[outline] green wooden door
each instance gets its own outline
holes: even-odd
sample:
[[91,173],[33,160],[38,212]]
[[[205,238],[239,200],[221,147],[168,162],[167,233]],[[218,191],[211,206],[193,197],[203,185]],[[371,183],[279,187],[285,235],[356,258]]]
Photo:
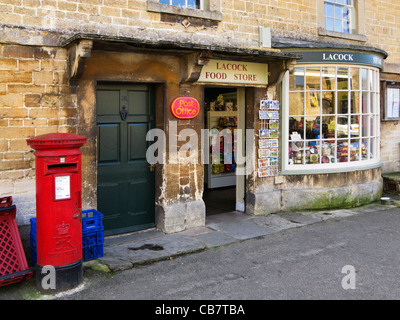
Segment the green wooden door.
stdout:
[[145,85],[129,85],[99,84],[97,91],[97,151],[98,160],[97,197],[98,211],[103,214],[103,223],[106,234],[114,234],[144,229],[154,226],[154,213],[155,205],[154,184],[155,176],[146,160],[146,152],[149,142],[145,141],[147,132],[154,127],[154,114],[155,108],[153,87]]

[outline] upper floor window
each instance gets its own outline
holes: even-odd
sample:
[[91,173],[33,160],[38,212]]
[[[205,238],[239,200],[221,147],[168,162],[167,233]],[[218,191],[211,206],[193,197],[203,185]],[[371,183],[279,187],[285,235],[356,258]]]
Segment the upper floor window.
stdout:
[[355,33],[354,14],[354,5],[353,0],[324,0],[324,10],[325,30],[332,31],[341,33],[350,34]]
[[201,0],[159,0],[160,3],[170,5],[183,7],[197,9],[201,9]]

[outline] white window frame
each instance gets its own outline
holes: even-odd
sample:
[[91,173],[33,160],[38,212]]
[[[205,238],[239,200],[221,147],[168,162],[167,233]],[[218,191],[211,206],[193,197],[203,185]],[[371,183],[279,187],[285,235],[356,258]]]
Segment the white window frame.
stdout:
[[[350,4],[342,4],[338,2],[336,1],[338,0],[324,0],[324,25],[326,30],[329,31],[347,34],[352,34],[356,33],[355,30],[355,11],[354,4],[353,0],[350,0]],[[329,17],[327,16],[327,12],[326,10],[327,4],[329,4],[333,5],[333,7],[337,6],[343,8],[347,8],[350,12],[349,19],[349,32],[344,32],[343,29],[343,22],[348,20],[343,19],[343,15],[339,17],[339,18],[335,16],[335,8],[333,11],[334,16],[333,17]],[[334,29],[332,30],[328,29],[327,26],[327,19],[333,19],[334,23],[333,24]],[[335,20],[340,20],[341,22],[341,30],[339,31],[335,30]]]
[[[378,167],[381,165],[380,156],[380,98],[379,69],[377,68],[358,65],[326,64],[299,64],[295,67],[321,67],[336,67],[335,76],[337,80],[337,68],[360,68],[359,77],[360,88],[353,90],[349,86],[347,91],[350,93],[356,91],[362,96],[362,92],[368,92],[368,104],[369,108],[367,113],[363,112],[361,106],[357,114],[350,113],[350,107],[347,113],[348,116],[355,115],[369,116],[373,119],[374,135],[371,134],[372,127],[368,126],[368,134],[362,137],[362,124],[360,120],[359,134],[358,138],[353,138],[350,134],[346,140],[349,146],[352,139],[358,139],[359,141],[368,140],[368,160],[362,160],[361,148],[359,148],[359,160],[355,161],[351,161],[349,156],[347,162],[337,162],[337,142],[344,140],[337,137],[337,127],[335,128],[335,138],[311,139],[307,139],[303,133],[302,142],[317,141],[322,142],[328,140],[334,140],[336,145],[334,153],[335,163],[321,163],[321,159],[318,164],[306,164],[306,155],[303,153],[303,164],[289,164],[289,142],[291,142],[289,134],[289,117],[296,117],[289,114],[289,92],[304,91],[304,108],[306,108],[306,94],[307,90],[305,84],[303,90],[297,90],[289,91],[289,70],[285,75],[282,85],[282,136],[281,146],[282,144],[281,171],[282,174],[296,174],[342,172],[360,170],[364,170]],[[366,69],[369,77],[374,77],[373,81],[374,87],[370,90],[362,90],[361,69]],[[331,114],[327,114],[324,116],[334,116],[336,125],[338,116],[337,109],[338,99],[335,99],[335,112]],[[375,110],[371,110],[371,97],[375,100],[374,104]],[[335,96],[337,97],[338,88],[335,85],[335,90],[328,90],[335,92]],[[319,90],[322,92],[322,74],[320,77],[321,85]],[[371,151],[371,141],[375,141],[372,152]],[[304,115],[298,115],[297,117],[305,117],[306,109],[304,109]],[[319,116],[321,120],[323,115],[321,110]]]
[[[181,6],[179,6],[179,7],[195,9],[202,10],[204,10],[206,6],[205,5],[206,0],[199,0],[200,4],[199,8],[195,8],[191,7],[188,6],[188,0],[183,0],[185,1],[185,5]],[[173,4],[173,1],[175,0],[169,0],[169,4],[167,5],[175,6],[177,6]]]

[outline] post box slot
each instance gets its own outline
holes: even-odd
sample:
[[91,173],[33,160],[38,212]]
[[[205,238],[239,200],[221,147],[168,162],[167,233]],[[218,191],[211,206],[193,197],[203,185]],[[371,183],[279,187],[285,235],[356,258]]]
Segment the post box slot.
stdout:
[[77,163],[64,163],[60,164],[52,164],[47,166],[47,169],[48,173],[75,172],[77,171]]

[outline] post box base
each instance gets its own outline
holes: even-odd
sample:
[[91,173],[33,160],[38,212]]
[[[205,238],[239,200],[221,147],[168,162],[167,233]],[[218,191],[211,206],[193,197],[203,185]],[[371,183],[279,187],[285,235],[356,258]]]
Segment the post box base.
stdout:
[[76,262],[68,265],[54,267],[52,266],[44,266],[36,265],[36,285],[38,290],[43,293],[48,294],[52,294],[61,292],[73,289],[80,285],[83,281],[82,260]]

